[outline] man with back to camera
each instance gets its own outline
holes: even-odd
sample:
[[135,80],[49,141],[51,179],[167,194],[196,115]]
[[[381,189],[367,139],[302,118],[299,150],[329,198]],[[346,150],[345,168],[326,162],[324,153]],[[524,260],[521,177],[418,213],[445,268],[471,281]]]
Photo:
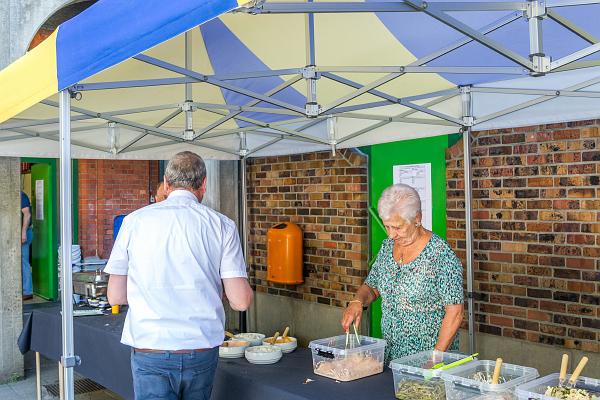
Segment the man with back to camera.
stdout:
[[129,304],[121,341],[132,348],[131,362],[135,399],[209,399],[218,358],[218,347],[223,341],[225,316],[221,298],[223,289],[232,308],[239,311],[246,310],[251,305],[253,294],[247,280],[246,268],[235,223],[228,218],[201,204],[206,186],[206,169],[202,157],[187,151],[176,154],[170,161],[165,171],[164,187],[169,196],[166,200],[142,208],[125,217],[104,271],[110,274],[107,296],[110,304]]

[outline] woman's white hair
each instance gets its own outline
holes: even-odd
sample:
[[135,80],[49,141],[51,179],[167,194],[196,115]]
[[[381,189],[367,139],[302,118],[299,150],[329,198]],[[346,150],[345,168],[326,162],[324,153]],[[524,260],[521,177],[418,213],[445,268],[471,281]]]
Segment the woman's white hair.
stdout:
[[385,189],[381,195],[378,202],[378,211],[382,220],[386,220],[398,215],[406,221],[411,222],[416,218],[417,214],[421,212],[421,200],[417,191],[411,186],[404,184],[395,184]]

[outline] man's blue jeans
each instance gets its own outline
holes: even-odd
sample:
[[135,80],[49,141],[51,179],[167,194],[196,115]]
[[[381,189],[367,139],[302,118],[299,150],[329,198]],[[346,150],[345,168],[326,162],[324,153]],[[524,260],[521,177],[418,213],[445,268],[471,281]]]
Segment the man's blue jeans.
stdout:
[[210,400],[213,382],[218,360],[218,347],[204,352],[196,352],[187,354],[163,353],[149,353],[132,351],[131,361],[135,398],[137,400],[155,399],[168,400]]
[[31,226],[29,227],[26,234],[27,238],[26,242],[22,244],[21,250],[22,266],[22,291],[23,295],[32,295],[33,291],[32,278],[32,274],[31,267],[29,261],[30,248],[32,241],[33,235]]

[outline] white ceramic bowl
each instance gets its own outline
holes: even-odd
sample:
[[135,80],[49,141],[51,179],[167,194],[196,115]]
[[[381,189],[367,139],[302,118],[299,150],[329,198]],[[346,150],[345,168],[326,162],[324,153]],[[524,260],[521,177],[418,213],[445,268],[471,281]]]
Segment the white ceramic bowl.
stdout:
[[[287,342],[276,343],[273,345],[281,349],[283,353],[290,353],[294,351],[297,347],[297,339],[293,337],[287,337],[291,341]],[[263,342],[263,345],[272,345],[271,341],[274,337],[268,337],[270,338],[266,338]],[[283,340],[282,336],[278,336],[278,340]]]
[[219,356],[223,358],[240,358],[244,356],[246,348],[249,348],[250,343],[246,341],[230,340],[223,343],[219,348]]
[[264,341],[265,336],[264,334],[256,333],[242,333],[235,335],[233,339],[238,340],[246,341],[250,342],[250,346],[258,346],[262,345],[263,339]]
[[245,356],[248,361],[253,364],[272,364],[278,362],[282,358],[283,354],[280,348],[274,346],[268,345],[270,346],[260,346],[248,347],[245,351]]

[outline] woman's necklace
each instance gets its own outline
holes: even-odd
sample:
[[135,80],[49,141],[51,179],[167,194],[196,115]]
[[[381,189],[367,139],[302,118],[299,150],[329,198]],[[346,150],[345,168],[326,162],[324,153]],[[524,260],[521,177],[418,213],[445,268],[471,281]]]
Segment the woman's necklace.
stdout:
[[[406,252],[408,248],[413,246],[414,244],[418,242],[419,236],[417,236],[417,237],[413,242],[406,246],[403,246],[403,249],[399,244],[397,248],[398,250],[397,252],[398,256],[398,260],[396,260],[396,263],[400,266],[404,265],[405,263],[404,261],[406,256],[407,256]],[[396,246],[396,243],[393,244]]]
[[398,260],[396,261],[399,266],[405,265],[404,264],[404,260],[405,254],[402,254],[405,252],[400,253],[401,249],[400,250],[400,246],[398,246]]

